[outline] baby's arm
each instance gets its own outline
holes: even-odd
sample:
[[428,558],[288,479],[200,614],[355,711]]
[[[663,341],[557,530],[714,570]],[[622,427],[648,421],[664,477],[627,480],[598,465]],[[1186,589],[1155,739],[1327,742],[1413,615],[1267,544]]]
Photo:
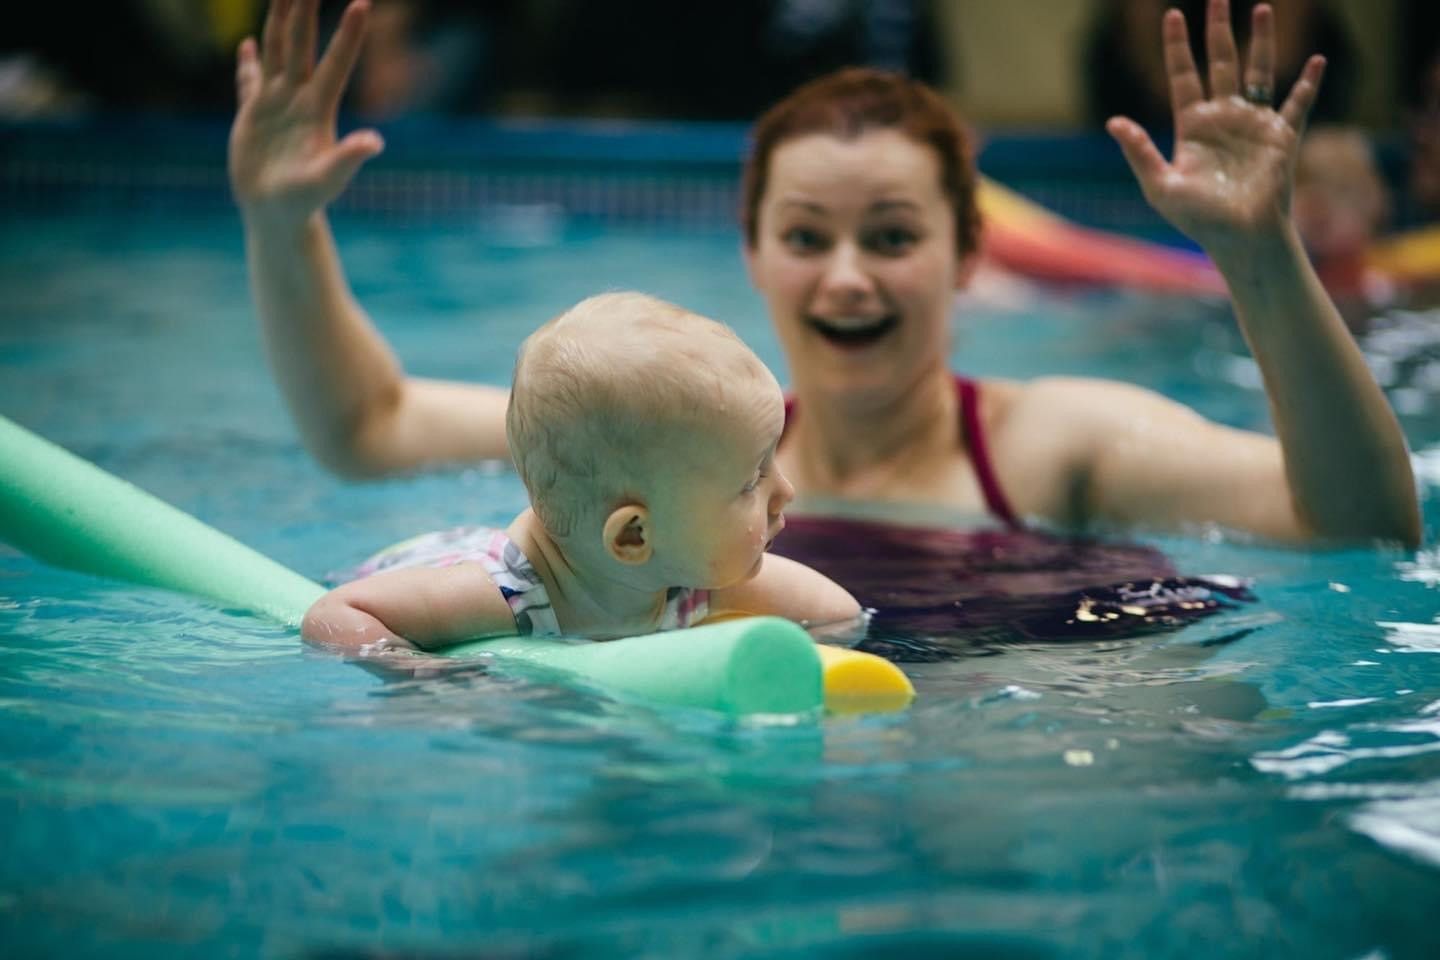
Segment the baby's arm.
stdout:
[[244,223],[252,290],[272,368],[308,448],[325,466],[345,475],[370,475],[398,471],[428,463],[505,457],[504,414],[507,393],[503,389],[407,377],[386,342],[354,298],[344,274],[323,210],[344,191],[361,165],[384,148],[376,130],[357,130],[337,140],[336,119],[342,93],[361,50],[369,6],[367,0],[351,0],[323,57],[315,62],[318,0],[272,0],[260,45],[248,37],[240,47],[237,65],[238,108],[229,141],[229,169],[232,189]]
[[308,642],[362,657],[396,649],[431,650],[478,638],[514,634],[516,623],[507,603],[486,571],[478,564],[464,563],[444,568],[411,568],[384,572],[342,585],[321,597],[308,609],[302,624],[302,637]]
[[862,612],[859,603],[848,591],[818,571],[785,557],[769,554],[755,577],[733,587],[712,591],[710,597],[710,616],[717,618],[744,614],[781,616],[809,626],[858,622]]

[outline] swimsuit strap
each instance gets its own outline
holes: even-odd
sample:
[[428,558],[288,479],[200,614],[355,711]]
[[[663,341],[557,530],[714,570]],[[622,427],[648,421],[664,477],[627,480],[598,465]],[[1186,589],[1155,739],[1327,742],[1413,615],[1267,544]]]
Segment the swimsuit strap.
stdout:
[[[1011,507],[996,477],[989,456],[979,412],[979,390],[977,382],[957,375],[953,375],[960,411],[960,441],[971,457],[987,508],[995,516],[1013,530],[1023,529],[1023,525]],[[786,394],[784,401],[784,424],[781,437],[793,422],[797,411],[796,399]]]
[[961,416],[961,441],[969,452],[988,510],[1013,530],[1023,529],[1023,525],[1013,510],[996,477],[989,455],[979,409],[979,390],[976,382],[958,375],[953,375]]

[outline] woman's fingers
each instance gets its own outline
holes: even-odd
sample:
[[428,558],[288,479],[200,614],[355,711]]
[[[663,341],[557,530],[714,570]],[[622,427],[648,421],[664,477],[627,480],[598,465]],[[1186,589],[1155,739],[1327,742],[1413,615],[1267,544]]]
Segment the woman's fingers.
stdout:
[[290,0],[285,29],[287,40],[286,58],[284,63],[286,80],[292,84],[298,85],[308,79],[313,68],[316,25],[319,0]]
[[307,78],[312,74],[316,58],[316,49],[318,25],[319,0],[303,0],[303,10],[296,31],[296,46],[291,55],[300,59],[303,75]]
[[1253,9],[1251,39],[1246,60],[1243,92],[1246,99],[1253,103],[1269,106],[1273,104],[1274,91],[1275,29],[1273,8],[1268,4],[1259,4]]
[[1284,120],[1299,134],[1303,132],[1311,109],[1316,99],[1326,63],[1325,58],[1318,54],[1312,56],[1305,65],[1300,76],[1279,111]]
[[338,195],[350,181],[363,163],[383,150],[383,141],[377,131],[367,129],[352,132],[337,143],[318,160],[314,169],[315,178],[325,185],[327,192],[332,196]]
[[1206,36],[1206,45],[1211,96],[1216,98],[1233,96],[1239,93],[1239,75],[1238,54],[1231,26],[1229,0],[1210,0],[1207,11]]
[[294,0],[273,0],[268,9],[261,34],[261,62],[263,75],[267,77],[275,76],[283,70],[285,60],[286,40],[285,29],[290,8]]
[[345,10],[338,28],[326,51],[314,72],[317,101],[332,108],[338,105],[341,95],[361,52],[369,7],[368,0],[352,0]]
[[1204,99],[1204,90],[1190,48],[1184,15],[1178,10],[1171,8],[1162,19],[1162,45],[1166,70],[1168,76],[1172,108],[1176,115],[1189,106]]
[[300,87],[313,79],[319,108],[334,111],[362,50],[369,0],[352,0],[345,10],[338,28],[323,57],[316,63],[319,0],[274,0],[267,11],[259,44],[249,38],[242,43],[237,56],[237,93],[242,102],[255,94],[265,79],[282,75],[289,86]]
[[1145,130],[1133,121],[1123,117],[1113,117],[1106,123],[1106,129],[1118,143],[1126,160],[1148,198],[1153,195],[1168,166],[1165,160]]
[[237,103],[243,105],[253,97],[261,81],[256,42],[253,37],[246,37],[241,43],[237,52],[236,81]]

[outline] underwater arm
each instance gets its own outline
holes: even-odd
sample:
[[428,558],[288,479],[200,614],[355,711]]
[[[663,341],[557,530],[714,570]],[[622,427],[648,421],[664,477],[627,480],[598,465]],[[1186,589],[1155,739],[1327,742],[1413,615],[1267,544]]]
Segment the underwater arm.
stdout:
[[317,0],[275,0],[268,11],[261,44],[249,38],[240,46],[237,65],[238,110],[230,135],[229,166],[232,187],[244,224],[252,293],[261,320],[268,359],[308,449],[326,466],[342,474],[360,476],[395,472],[430,463],[507,457],[504,430],[505,391],[497,388],[407,377],[386,342],[354,298],[346,279],[323,209],[343,191],[363,163],[384,147],[375,130],[358,130],[337,141],[335,127],[341,94],[360,53],[368,10],[366,0],[352,0],[324,57],[315,63]]
[[387,571],[347,583],[325,594],[309,608],[302,623],[302,636],[309,643],[364,657],[395,650],[433,650],[474,639],[515,634],[514,616],[489,575],[479,565],[464,563],[444,568],[416,568]]
[[[1153,207],[1205,249],[1226,279],[1239,323],[1263,375],[1284,467],[1276,481],[1290,500],[1294,539],[1385,540],[1414,545],[1420,540],[1420,521],[1415,487],[1403,432],[1357,347],[1305,255],[1289,213],[1298,144],[1324,69],[1324,58],[1312,57],[1285,102],[1273,110],[1274,15],[1268,4],[1255,7],[1252,48],[1243,75],[1230,26],[1227,0],[1211,0],[1207,16],[1208,97],[1191,54],[1183,16],[1173,9],[1165,16],[1163,41],[1175,115],[1175,153],[1168,163],[1137,123],[1114,117],[1108,125]],[[1205,475],[1260,480],[1266,472],[1255,468],[1263,443],[1216,427],[1199,441],[1212,463]],[[1220,521],[1199,500],[1182,498],[1167,521]]]

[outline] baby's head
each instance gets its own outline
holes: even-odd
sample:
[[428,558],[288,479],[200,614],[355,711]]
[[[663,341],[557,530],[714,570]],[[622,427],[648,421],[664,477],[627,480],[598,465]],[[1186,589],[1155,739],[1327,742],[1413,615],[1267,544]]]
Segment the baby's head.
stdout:
[[721,587],[742,580],[758,570],[763,551],[783,523],[780,512],[794,493],[772,464],[784,417],[781,391],[768,369],[727,327],[646,294],[619,291],[588,298],[537,330],[522,344],[516,365],[506,426],[510,449],[536,515],[549,534],[578,563],[612,559],[647,571],[656,586]]

